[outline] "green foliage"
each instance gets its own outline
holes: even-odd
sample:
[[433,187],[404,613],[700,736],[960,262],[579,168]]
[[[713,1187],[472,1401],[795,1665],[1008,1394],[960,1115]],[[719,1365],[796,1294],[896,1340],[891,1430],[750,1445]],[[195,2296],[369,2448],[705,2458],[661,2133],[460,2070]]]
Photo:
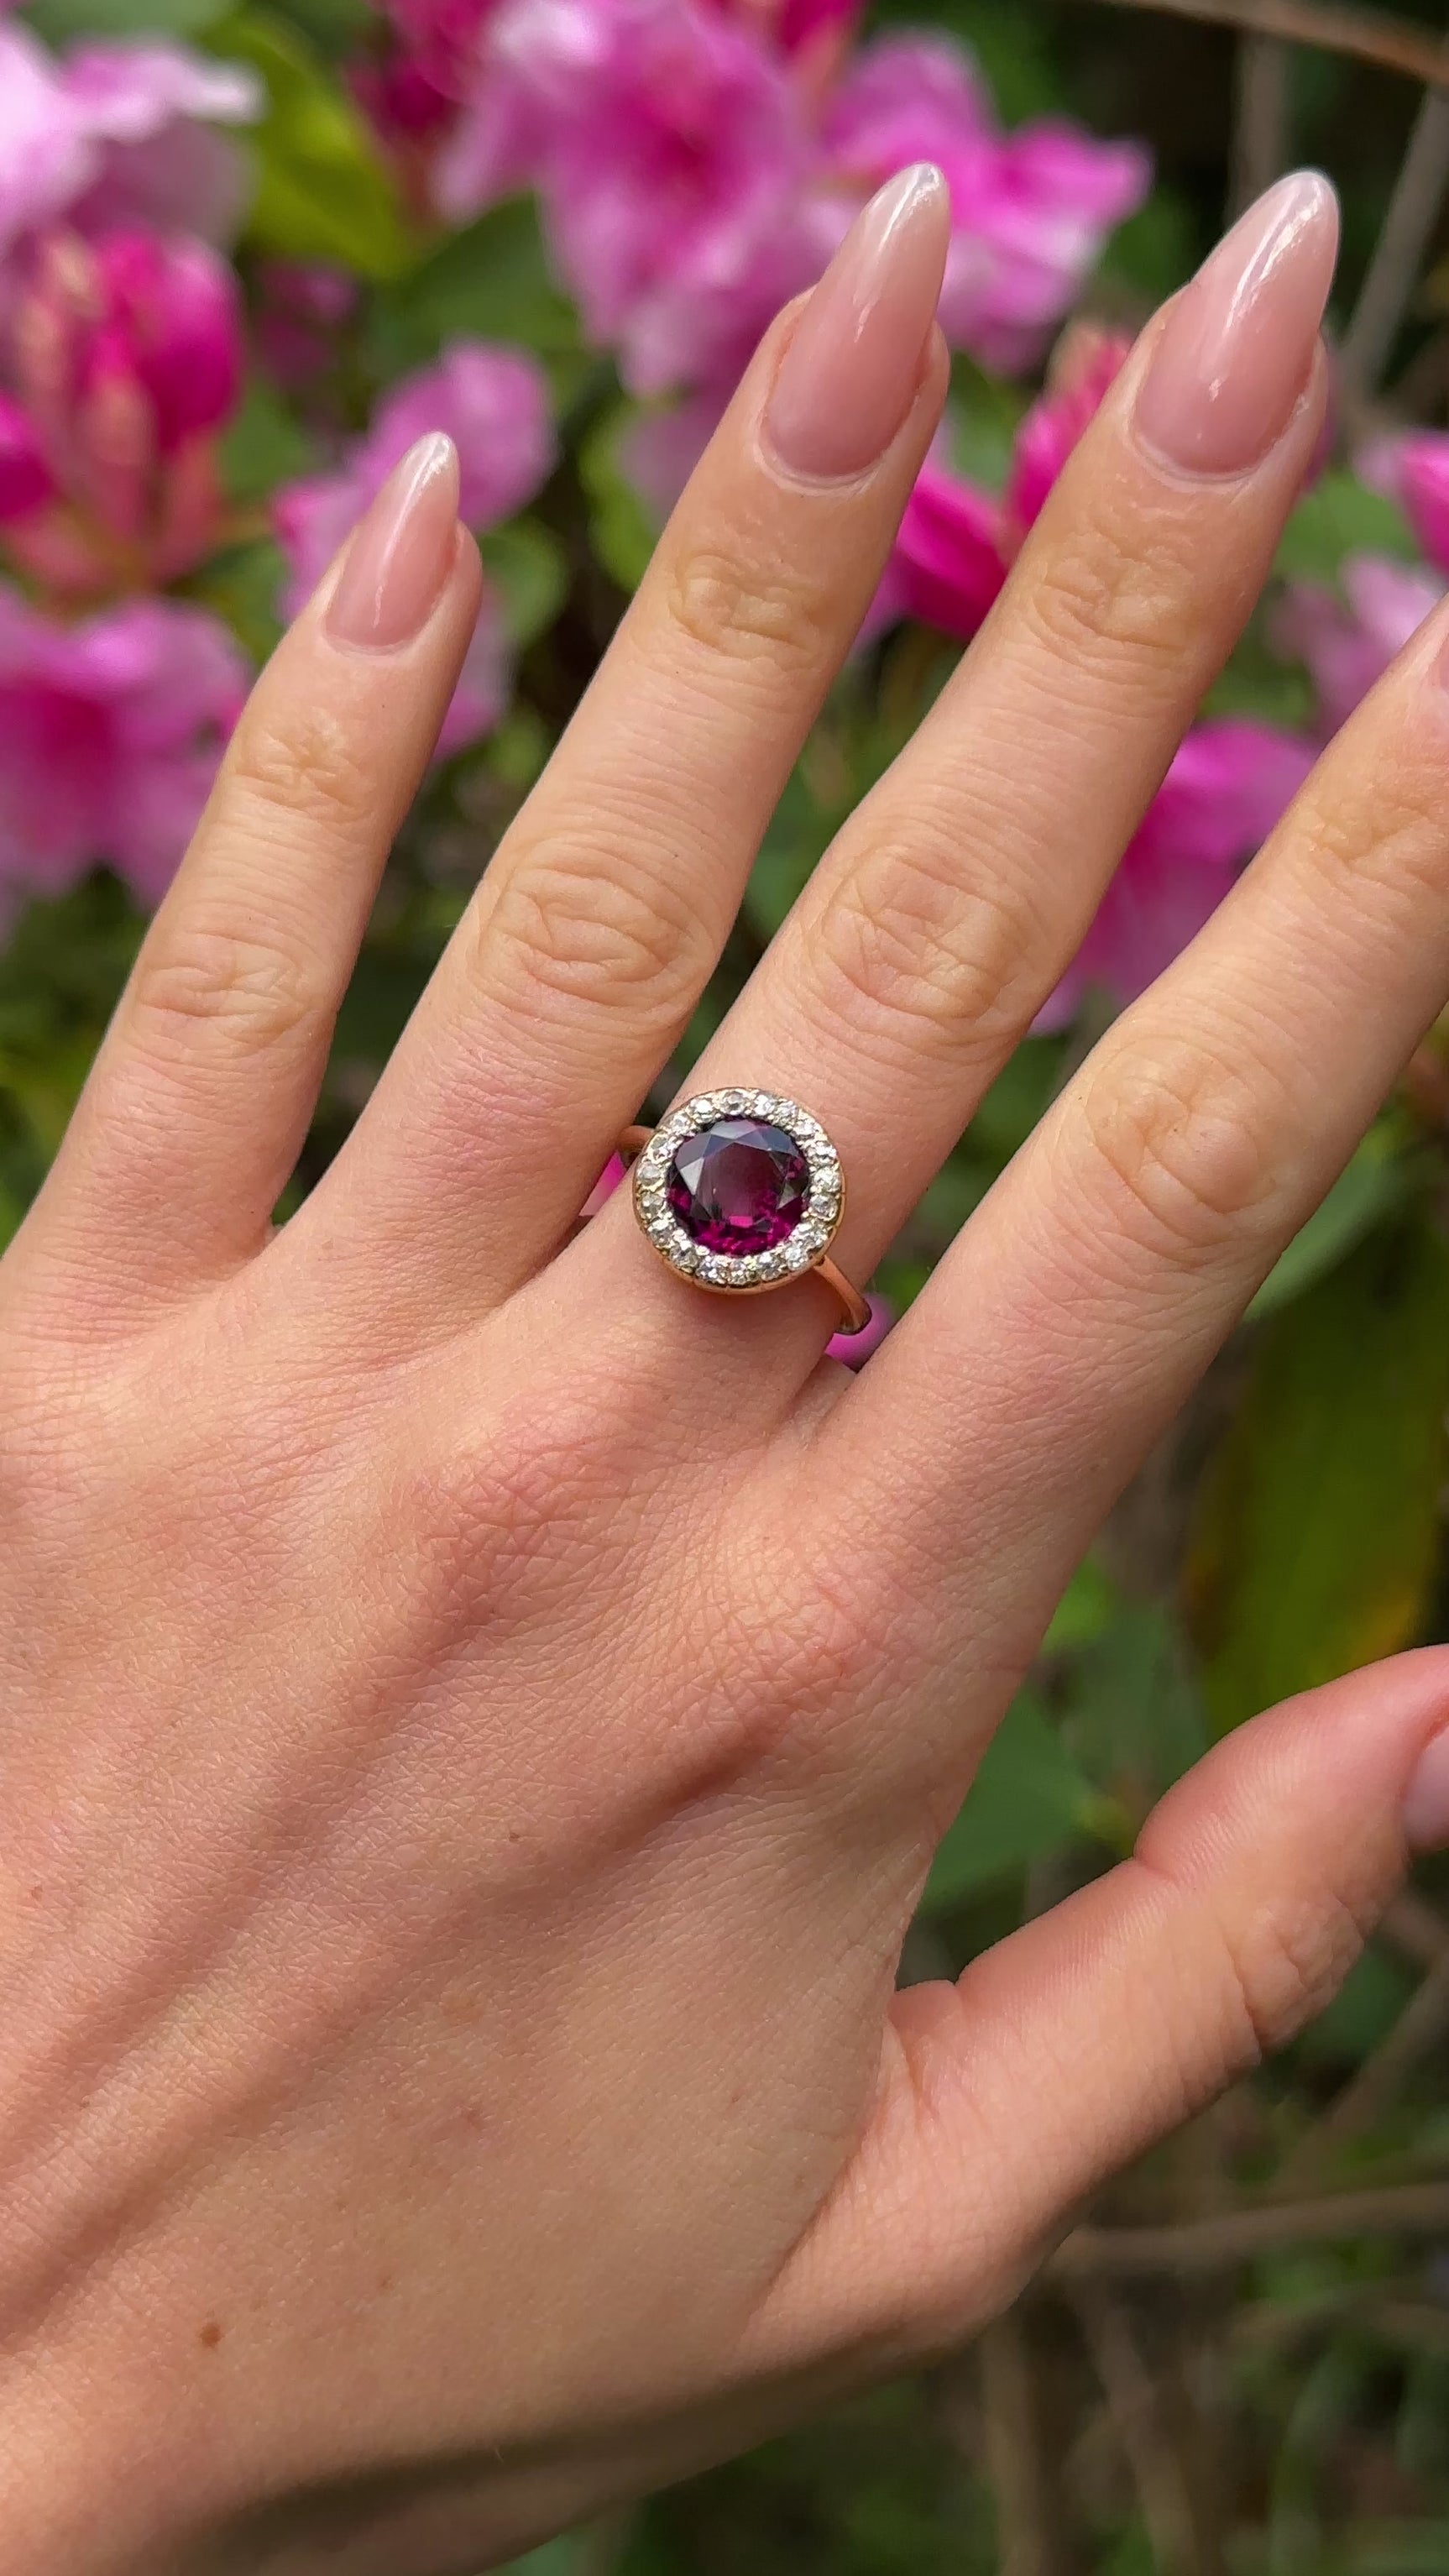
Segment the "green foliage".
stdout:
[[552,532],[533,517],[519,517],[486,533],[478,542],[485,573],[501,597],[508,634],[516,650],[522,650],[550,627],[567,592],[568,569],[561,545]]
[[232,0],[144,0],[144,8],[138,7],[138,0],[31,0],[25,14],[39,35],[57,49],[76,39],[125,39],[142,32],[186,39],[197,37],[220,20]]
[[558,392],[576,390],[585,369],[573,307],[552,278],[532,199],[514,198],[490,210],[470,226],[445,238],[375,301],[368,339],[377,371],[386,378],[433,360],[449,340],[466,335],[511,343],[535,352],[549,367]]
[[246,63],[263,78],[267,110],[251,137],[259,174],[247,226],[247,239],[262,250],[299,259],[335,262],[370,280],[393,278],[408,264],[411,236],[393,184],[361,117],[317,51],[298,28],[262,10],[240,9],[210,30],[208,41],[215,52]]
[[619,468],[618,443],[636,416],[631,405],[621,404],[603,412],[581,441],[578,460],[581,485],[587,500],[590,545],[596,559],[622,590],[630,594],[637,588],[653,551],[657,533],[640,497]]
[[1344,1258],[1371,1230],[1398,1212],[1424,1174],[1424,1157],[1408,1154],[1399,1120],[1385,1118],[1370,1131],[1320,1205],[1282,1255],[1246,1310],[1250,1321],[1258,1321],[1295,1298]]
[[1410,1643],[1422,1633],[1435,1574],[1449,1385],[1449,1251],[1432,1223],[1414,1218],[1377,1233],[1264,1325],[1249,1383],[1206,1488],[1188,1573],[1207,1696],[1217,1729],[1229,1728],[1268,1703]]
[[224,431],[219,447],[220,468],[229,499],[240,505],[263,502],[282,484],[306,474],[318,461],[316,442],[273,386],[263,377],[254,374],[247,384],[241,404]]
[[939,1846],[922,1901],[925,1915],[947,1909],[991,1882],[1034,1861],[1091,1827],[1096,1803],[1089,1783],[1077,1768],[1038,1699],[1028,1691],[1019,1693],[985,1752],[966,1802]]
[[1284,578],[1332,583],[1337,579],[1344,557],[1365,550],[1413,562],[1420,553],[1403,515],[1389,499],[1367,488],[1345,469],[1328,470],[1297,504],[1280,544],[1274,570]]

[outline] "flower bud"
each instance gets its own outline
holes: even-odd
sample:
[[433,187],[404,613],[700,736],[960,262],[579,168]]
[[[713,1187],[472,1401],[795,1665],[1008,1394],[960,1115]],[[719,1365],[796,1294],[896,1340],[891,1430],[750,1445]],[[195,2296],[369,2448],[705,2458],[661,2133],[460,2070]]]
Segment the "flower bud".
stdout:
[[[17,487],[57,502],[47,521],[6,539],[11,554],[48,585],[83,590],[172,577],[199,559],[216,539],[218,500],[208,441],[237,402],[243,357],[235,285],[228,267],[202,242],[131,229],[91,242],[64,230],[38,242],[13,312],[11,338],[16,423],[7,439],[0,421],[0,450],[15,449]],[[0,517],[7,483],[0,479]]]
[[55,487],[32,423],[19,405],[0,393],[0,524],[28,516],[50,498]]

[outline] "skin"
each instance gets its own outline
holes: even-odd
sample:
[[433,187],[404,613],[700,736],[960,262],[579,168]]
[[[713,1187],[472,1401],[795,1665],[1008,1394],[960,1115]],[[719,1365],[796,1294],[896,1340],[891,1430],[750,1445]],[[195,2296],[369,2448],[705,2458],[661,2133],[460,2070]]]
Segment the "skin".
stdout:
[[[1002,2306],[1092,2189],[1297,2027],[1331,1992],[1406,1866],[1405,1794],[1449,1710],[1449,1660],[1410,1656],[1268,1714],[1219,1747],[1154,1813],[1134,1857],[943,1984],[894,1993],[895,1960],[931,1854],[1090,1534],[1354,1142],[1449,989],[1448,613],[1415,639],[1190,953],[1110,1030],[859,1382],[819,1360],[834,1312],[818,1282],[740,1304],[697,1296],[654,1260],[621,1193],[563,1250],[570,1220],[673,1045],[727,930],[757,838],[866,601],[940,408],[939,347],[880,463],[831,484],[789,476],[759,432],[790,317],[768,335],[587,701],[500,853],[351,1142],[294,1220],[271,1233],[388,842],[427,758],[475,613],[477,562],[461,539],[438,606],[411,644],[366,654],[328,634],[326,583],[259,682],[192,853],[159,916],[47,1190],[0,1272],[0,1687],[7,1787],[0,1864],[0,2516],[7,2576],[466,2576],[580,2514],[728,2452],[837,2390],[957,2341]],[[1058,486],[996,614],[914,742],[847,826],[700,1071],[786,1090],[826,1117],[851,1181],[842,1263],[866,1275],[1056,979],[1263,575],[1320,430],[1323,367],[1261,465],[1203,482],[1154,460],[1132,429],[1139,352]]]

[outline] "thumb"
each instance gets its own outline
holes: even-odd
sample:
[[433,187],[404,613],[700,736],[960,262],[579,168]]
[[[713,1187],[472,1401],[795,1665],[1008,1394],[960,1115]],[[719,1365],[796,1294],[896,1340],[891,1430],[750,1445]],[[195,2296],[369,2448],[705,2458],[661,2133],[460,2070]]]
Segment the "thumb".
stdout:
[[1131,1858],[975,1960],[958,1981],[906,1989],[894,2000],[876,2115],[843,2178],[777,2283],[768,2324],[788,2348],[872,2344],[883,2363],[955,2341],[1008,2301],[1083,2198],[1294,2033],[1330,2000],[1401,1879],[1412,1850],[1449,1845],[1449,1648],[1430,1648],[1360,1672],[1283,1704],[1230,1735],[1170,1791],[1149,1817]]

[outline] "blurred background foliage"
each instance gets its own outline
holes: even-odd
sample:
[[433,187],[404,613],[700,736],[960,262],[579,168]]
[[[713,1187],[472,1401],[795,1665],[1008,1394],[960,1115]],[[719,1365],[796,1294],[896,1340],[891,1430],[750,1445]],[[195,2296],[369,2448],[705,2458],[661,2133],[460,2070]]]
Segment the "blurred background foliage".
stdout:
[[[1394,1909],[1337,2001],[1288,2053],[1114,2187],[977,2348],[684,2488],[532,2554],[533,2576],[1083,2576],[1449,2576],[1449,1873],[1431,1865]],[[13,20],[60,62],[79,46],[160,36],[251,77],[245,200],[224,253],[238,377],[210,418],[157,449],[125,527],[76,461],[84,410],[40,439],[33,497],[5,518],[5,473],[40,399],[21,371],[11,382],[11,450],[0,436],[0,555],[22,614],[69,641],[141,596],[204,615],[244,669],[265,654],[340,484],[372,474],[380,404],[463,343],[524,352],[543,393],[521,497],[492,483],[476,511],[502,665],[416,803],[382,892],[290,1204],[342,1144],[497,840],[575,706],[648,556],[661,499],[628,443],[680,388],[643,382],[625,338],[589,327],[528,190],[505,189],[440,221],[418,172],[446,111],[408,116],[377,84],[409,70],[407,11],[386,24],[360,0],[37,0]],[[931,1875],[901,1973],[941,1975],[1127,1851],[1149,1806],[1213,1739],[1273,1699],[1449,1627],[1444,1522],[1449,1361],[1449,1037],[1433,1032],[1340,1183],[1262,1288],[1242,1328],[1079,1572]],[[1371,55],[1415,39],[1425,64],[1447,28],[1432,0],[1398,14],[1283,7],[1300,41],[1280,45],[1199,12],[1065,0],[878,0],[866,35],[934,25],[973,53],[1005,129],[1057,115],[1149,147],[1155,179],[1065,292],[1110,339],[1180,284],[1247,190],[1291,162],[1319,161],[1342,191],[1346,243],[1333,317],[1345,344],[1336,455],[1294,515],[1278,570],[1282,599],[1315,602],[1371,660],[1393,649],[1353,590],[1362,562],[1442,588],[1434,505],[1449,389],[1449,145],[1415,77]],[[11,902],[0,966],[0,1221],[13,1229],[43,1176],[170,861],[111,850],[101,826],[33,827],[6,763],[38,739],[0,636],[0,868]],[[947,620],[898,604],[840,680],[768,834],[735,934],[661,1097],[722,1015],[841,820],[919,721],[985,607],[958,580]],[[900,1310],[1134,984],[1109,940],[1102,966],[1022,1045],[886,1262],[877,1285]],[[956,357],[948,493],[1002,494],[1040,391],[1046,352],[988,364],[963,325]],[[1345,702],[1335,680],[1265,611],[1204,712],[1310,748]],[[143,560],[166,471],[197,435],[218,478],[185,550]],[[1419,174],[1408,241],[1385,295],[1373,258],[1413,142]],[[1420,487],[1363,455],[1408,428],[1428,435]],[[79,576],[57,574],[49,511],[93,548]],[[67,290],[39,263],[20,276],[53,317]],[[5,213],[5,68],[0,64],[0,221]],[[222,691],[198,739],[225,732]]]

